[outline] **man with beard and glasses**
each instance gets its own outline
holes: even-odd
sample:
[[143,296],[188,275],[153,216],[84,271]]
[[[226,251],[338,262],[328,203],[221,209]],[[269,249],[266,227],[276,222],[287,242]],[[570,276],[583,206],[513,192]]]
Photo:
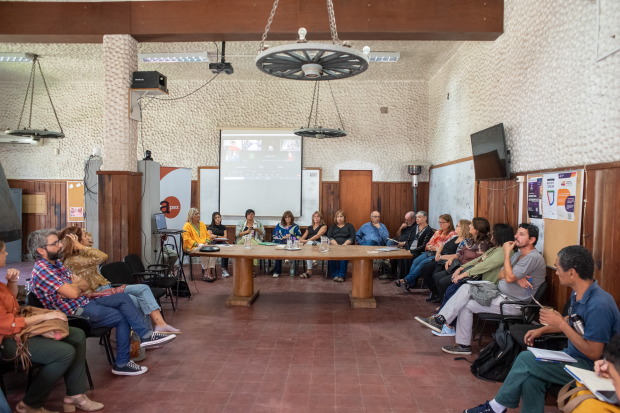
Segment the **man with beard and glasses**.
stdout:
[[[451,324],[457,318],[455,345],[445,346],[441,349],[446,353],[470,355],[472,350],[471,345],[473,321],[473,314],[482,313],[493,313],[500,314],[500,303],[504,301],[520,301],[529,302],[545,279],[546,273],[546,264],[544,258],[535,248],[539,234],[537,226],[527,223],[521,223],[519,227],[514,241],[505,242],[502,247],[504,251],[504,265],[498,275],[497,295],[485,306],[470,296],[471,284],[465,284],[454,294],[437,315],[427,318],[415,317],[416,320],[440,334],[445,323]],[[505,305],[503,309],[504,313],[509,315],[520,314],[520,310],[515,306]],[[515,246],[519,249],[511,258],[510,253]]]
[[130,360],[131,328],[142,338],[140,346],[146,348],[164,344],[169,342],[176,338],[175,334],[165,335],[151,330],[143,323],[143,316],[134,304],[128,294],[114,294],[90,300],[84,293],[90,288],[87,282],[77,277],[60,262],[62,245],[58,238],[55,230],[47,229],[32,232],[28,238],[28,249],[36,260],[30,283],[30,289],[41,302],[46,309],[53,310],[58,310],[70,316],[74,315],[87,318],[93,328],[108,327],[116,328],[117,356],[111,373],[118,375],[138,375],[146,372],[148,368],[139,366]]

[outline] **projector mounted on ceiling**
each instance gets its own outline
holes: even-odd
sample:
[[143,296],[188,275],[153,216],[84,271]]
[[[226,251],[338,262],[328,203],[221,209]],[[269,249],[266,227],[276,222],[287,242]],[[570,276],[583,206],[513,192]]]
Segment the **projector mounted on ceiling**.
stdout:
[[213,74],[225,73],[228,75],[234,74],[234,70],[231,63],[225,62],[225,43],[223,40],[222,45],[222,55],[221,62],[210,63],[209,68]]

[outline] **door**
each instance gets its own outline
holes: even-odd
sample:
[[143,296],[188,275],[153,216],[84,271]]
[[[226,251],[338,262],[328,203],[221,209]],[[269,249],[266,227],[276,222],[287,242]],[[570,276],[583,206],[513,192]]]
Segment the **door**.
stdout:
[[372,211],[372,199],[371,195],[372,187],[372,170],[341,170],[339,175],[340,199],[340,209],[344,211],[348,221],[354,226],[356,231],[365,223],[370,221],[370,215]]

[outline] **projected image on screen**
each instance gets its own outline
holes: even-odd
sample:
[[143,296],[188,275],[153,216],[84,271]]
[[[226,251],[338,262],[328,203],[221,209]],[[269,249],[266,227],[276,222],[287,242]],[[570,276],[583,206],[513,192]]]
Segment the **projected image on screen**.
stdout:
[[257,216],[280,216],[289,209],[296,217],[301,215],[302,139],[290,131],[278,130],[223,130],[221,134],[220,175],[220,212],[224,215],[243,216],[246,210],[250,208],[255,210]]

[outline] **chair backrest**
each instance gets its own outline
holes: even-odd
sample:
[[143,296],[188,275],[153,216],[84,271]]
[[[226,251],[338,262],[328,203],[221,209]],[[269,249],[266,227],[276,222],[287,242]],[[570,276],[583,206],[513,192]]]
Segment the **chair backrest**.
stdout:
[[536,300],[539,302],[543,301],[542,300],[547,287],[547,283],[545,280],[539,287],[537,291],[534,295],[535,300]]
[[26,304],[33,307],[40,308],[44,308],[43,304],[41,302],[38,298],[33,292],[29,292],[26,299]]
[[126,263],[130,268],[133,274],[134,273],[141,272],[145,272],[145,269],[141,259],[135,254],[129,254],[131,255],[127,255],[124,259],[124,263]]
[[104,265],[101,269],[101,274],[109,281],[113,284],[134,284],[135,280],[133,274],[133,272],[129,266],[129,265],[124,262],[115,262],[108,264]]

